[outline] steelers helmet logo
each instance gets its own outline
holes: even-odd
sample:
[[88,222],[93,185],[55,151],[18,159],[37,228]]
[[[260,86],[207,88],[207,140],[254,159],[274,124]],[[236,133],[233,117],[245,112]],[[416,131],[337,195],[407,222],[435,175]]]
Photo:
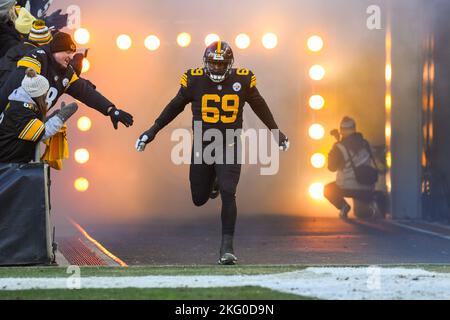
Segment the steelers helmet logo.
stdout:
[[68,78],[64,78],[62,81],[63,86],[66,87],[69,83],[69,79]]
[[240,83],[238,82],[237,82],[233,84],[233,89],[235,92],[239,92],[240,91],[242,87]]

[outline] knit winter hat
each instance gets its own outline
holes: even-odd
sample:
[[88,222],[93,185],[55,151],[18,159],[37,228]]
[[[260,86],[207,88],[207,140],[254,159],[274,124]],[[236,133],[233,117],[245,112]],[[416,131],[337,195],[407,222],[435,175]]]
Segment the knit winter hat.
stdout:
[[343,129],[356,129],[356,124],[355,120],[349,117],[345,116],[342,120],[340,124],[340,128]]
[[8,15],[9,13],[9,12],[14,5],[16,1],[17,0],[0,0],[0,18],[2,18]]
[[48,44],[53,38],[51,33],[48,27],[46,26],[45,21],[41,20],[37,20],[33,22],[29,35],[28,39],[31,41],[40,45]]
[[22,34],[26,35],[29,34],[32,26],[32,24],[36,19],[36,18],[32,16],[30,12],[26,9],[22,7],[23,8],[20,8],[18,13],[18,17],[15,21],[15,26],[16,30]]
[[25,92],[29,94],[31,98],[36,98],[45,95],[48,91],[50,87],[48,80],[44,76],[37,74],[34,69],[28,68],[25,73],[25,76],[23,80],[21,85]]
[[50,43],[50,49],[52,53],[54,53],[66,51],[70,51],[75,52],[76,50],[76,46],[70,35],[66,33],[62,32],[58,32],[53,36],[53,40]]

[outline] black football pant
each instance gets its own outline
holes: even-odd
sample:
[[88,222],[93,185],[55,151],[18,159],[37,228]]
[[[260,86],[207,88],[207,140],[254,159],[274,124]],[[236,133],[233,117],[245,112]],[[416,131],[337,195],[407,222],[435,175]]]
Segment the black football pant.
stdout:
[[[230,159],[230,163],[226,164],[226,159],[229,158],[229,153],[236,155],[241,142],[236,139],[234,144],[228,146],[224,143],[221,154],[214,154],[214,163],[205,163],[205,160],[196,159],[201,163],[196,163],[195,159],[199,156],[193,148],[192,155],[192,162],[190,168],[190,179],[191,191],[193,202],[196,206],[202,206],[209,200],[216,178],[222,202],[221,216],[222,226],[222,235],[234,235],[237,214],[236,197],[236,191],[240,176],[241,168],[241,164],[236,162],[237,157]],[[203,142],[203,148],[210,144],[207,142]]]
[[240,176],[241,168],[241,164],[196,164],[192,163],[190,167],[190,183],[193,202],[196,206],[203,206],[209,199],[216,176],[218,184],[222,203],[221,215],[222,227],[222,234],[234,235],[237,214],[236,197],[236,191]]

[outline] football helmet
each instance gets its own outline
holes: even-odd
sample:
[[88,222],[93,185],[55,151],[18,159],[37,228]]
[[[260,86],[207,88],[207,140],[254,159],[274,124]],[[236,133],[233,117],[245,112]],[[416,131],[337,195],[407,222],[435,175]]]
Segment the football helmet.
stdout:
[[219,40],[219,41],[214,42],[207,47],[204,53],[203,60],[204,64],[205,72],[212,81],[216,83],[219,83],[225,80],[230,73],[234,62],[234,57],[233,52],[230,46],[225,42]]

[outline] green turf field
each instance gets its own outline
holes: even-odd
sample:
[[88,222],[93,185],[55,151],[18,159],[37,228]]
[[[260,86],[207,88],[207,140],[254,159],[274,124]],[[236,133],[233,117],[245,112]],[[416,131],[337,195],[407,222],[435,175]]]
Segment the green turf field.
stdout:
[[[251,265],[239,266],[141,266],[119,267],[81,267],[81,277],[96,276],[139,276],[162,275],[246,275],[271,274],[289,272],[300,270],[310,267],[314,267],[314,265]],[[0,267],[0,278],[11,277],[68,277],[67,267]],[[390,267],[419,268],[429,271],[450,273],[450,265],[436,264],[403,264],[401,265],[380,265],[380,267]],[[322,265],[316,267],[368,267],[368,265]]]
[[[311,299],[306,297],[274,291],[266,288],[250,286],[246,287],[220,288],[178,288],[174,289],[168,288],[142,289],[135,288],[113,289],[82,289],[76,290],[62,289],[38,290],[0,291],[0,299],[111,299],[148,299],[175,300],[192,299],[249,300],[255,299],[270,300],[280,299],[284,300],[301,299]],[[100,277],[145,276],[164,275],[162,276],[191,275],[247,275],[270,274],[287,272],[304,269],[300,266],[134,266],[125,268],[119,267],[80,267],[81,277]],[[0,278],[51,278],[58,277],[65,278],[69,276],[65,267],[6,267],[0,269]]]
[[[81,267],[81,277],[96,276],[140,276],[163,275],[183,275],[187,276],[192,275],[247,275],[270,274],[288,272],[304,269],[306,266],[296,266],[292,265],[280,266],[252,266],[247,266],[141,266],[119,267]],[[0,269],[0,278],[11,277],[67,277],[66,267],[4,267]]]
[[[243,286],[245,287],[213,288],[147,288],[143,289],[135,288],[109,289],[49,289],[9,291],[0,289],[0,299],[125,299],[173,299],[177,300],[190,299],[248,300],[256,299],[271,300],[311,299],[311,297],[302,296],[280,292],[257,286]],[[120,277],[127,276],[131,277],[148,276],[189,276],[206,275],[210,276],[219,275],[261,275],[274,274],[301,270],[312,266],[294,265],[280,265],[256,266],[249,265],[245,266],[134,266],[122,268],[118,267],[80,267],[80,277]],[[0,278],[66,278],[73,274],[67,272],[67,267],[2,267],[0,271]],[[408,268],[417,268],[433,272],[450,273],[450,265],[409,264],[411,265],[398,265],[380,266],[393,268],[397,267]],[[345,267],[368,267],[366,266],[350,266]]]
[[169,289],[165,288],[147,289],[130,288],[118,289],[87,289],[71,290],[67,289],[43,290],[2,291],[0,291],[0,299],[12,299],[16,300],[29,299],[35,299],[44,300],[48,299],[67,300],[91,300],[95,299],[106,300],[302,300],[311,298],[291,294],[283,293],[260,287],[229,287],[227,288],[185,288]]

